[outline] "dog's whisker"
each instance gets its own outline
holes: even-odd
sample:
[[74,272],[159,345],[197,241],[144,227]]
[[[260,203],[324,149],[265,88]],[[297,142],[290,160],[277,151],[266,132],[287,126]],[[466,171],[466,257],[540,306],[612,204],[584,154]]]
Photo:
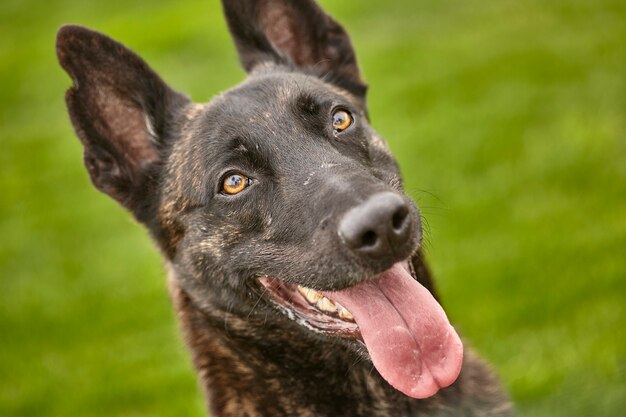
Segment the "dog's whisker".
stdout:
[[430,206],[420,205],[420,210],[424,211],[425,210],[429,210],[446,211],[450,211],[450,208],[441,206]]
[[429,196],[433,198],[440,203],[445,206],[444,202],[438,195],[431,191],[424,189],[413,187],[406,189],[407,194],[411,195],[418,194],[424,194]]
[[422,246],[423,248],[427,248],[431,246],[432,242],[432,231],[430,223],[427,217],[420,215],[420,217],[422,221]]
[[363,361],[363,357],[359,355],[358,355],[354,361],[349,365],[346,372],[346,376],[348,376],[351,372],[357,365]]
[[267,287],[263,287],[263,291],[262,291],[254,305],[252,307],[247,316],[247,318],[248,320],[251,316],[254,310],[263,298],[268,289]]
[[331,62],[330,59],[320,59],[313,65],[313,69],[315,69],[322,64],[325,63]]

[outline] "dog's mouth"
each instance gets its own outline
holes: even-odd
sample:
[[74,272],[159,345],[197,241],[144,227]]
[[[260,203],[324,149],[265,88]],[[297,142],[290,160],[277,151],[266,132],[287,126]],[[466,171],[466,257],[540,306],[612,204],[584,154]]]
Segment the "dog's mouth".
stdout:
[[335,336],[352,339],[363,340],[353,315],[345,307],[316,290],[298,285],[289,284],[279,279],[270,277],[260,277],[259,281],[265,292],[278,308],[292,319],[311,330],[329,334]]
[[426,288],[419,284],[409,269],[407,261],[394,264],[391,268],[376,276],[352,287],[337,291],[320,291],[287,283],[274,277],[262,277],[258,279],[263,291],[276,306],[291,319],[311,330],[334,336],[352,339],[364,344],[374,365],[383,378],[402,393],[415,398],[426,398],[435,394],[440,388],[447,387],[455,381],[461,369],[463,350],[460,339],[448,320],[443,309]]

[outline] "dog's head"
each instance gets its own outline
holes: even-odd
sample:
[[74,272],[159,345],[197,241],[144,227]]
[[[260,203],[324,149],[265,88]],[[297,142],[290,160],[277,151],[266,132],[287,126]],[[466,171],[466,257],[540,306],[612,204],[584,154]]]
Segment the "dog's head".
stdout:
[[84,162],[95,186],[121,203],[148,227],[183,288],[200,308],[223,311],[249,318],[271,314],[298,323],[306,336],[341,341],[357,352],[364,342],[377,370],[394,386],[412,397],[426,397],[454,381],[461,367],[461,343],[432,295],[416,281],[409,261],[417,252],[422,233],[417,208],[403,192],[398,167],[384,140],[368,124],[365,89],[347,32],[312,1],[265,0],[261,1],[224,1],[224,12],[249,79],[206,104],[195,104],[166,85],[137,55],[104,35],[76,26],[66,26],[59,31],[57,47],[60,63],[75,81],[66,98],[71,118],[84,147]]

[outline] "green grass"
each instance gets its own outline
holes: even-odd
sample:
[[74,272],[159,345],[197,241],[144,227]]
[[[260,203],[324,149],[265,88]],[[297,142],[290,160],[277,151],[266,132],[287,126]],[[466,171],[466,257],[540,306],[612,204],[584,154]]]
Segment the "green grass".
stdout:
[[[626,407],[626,23],[626,3],[620,0],[412,1],[367,2],[323,0],[324,5],[350,29],[370,91],[370,110],[374,125],[388,139],[400,162],[409,193],[419,202],[427,219],[427,250],[448,313],[475,348],[495,366],[511,393],[522,416],[622,416]],[[0,4],[0,414],[4,416],[203,416],[203,401],[167,298],[162,262],[145,233],[116,203],[92,189],[81,163],[81,150],[66,116],[62,95],[71,82],[54,61],[54,35],[61,23],[76,22],[101,30],[134,48],[174,86],[201,102],[243,79],[216,1],[29,1],[3,0]]]

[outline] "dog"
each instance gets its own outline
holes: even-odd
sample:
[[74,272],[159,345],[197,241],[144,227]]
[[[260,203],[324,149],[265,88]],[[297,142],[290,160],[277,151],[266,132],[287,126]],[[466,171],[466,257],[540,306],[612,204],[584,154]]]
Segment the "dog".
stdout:
[[84,163],[95,187],[117,201],[147,228],[167,263],[171,296],[213,416],[511,416],[515,411],[487,365],[463,345],[439,303],[422,251],[420,213],[403,189],[399,168],[384,139],[371,128],[366,103],[366,88],[347,32],[312,0],[223,0],[224,14],[248,79],[206,104],[193,104],[186,96],[170,88],[141,58],[118,42],[82,26],[64,25],[57,34],[57,53],[60,64],[74,81],[66,96],[70,119],[84,147]]

